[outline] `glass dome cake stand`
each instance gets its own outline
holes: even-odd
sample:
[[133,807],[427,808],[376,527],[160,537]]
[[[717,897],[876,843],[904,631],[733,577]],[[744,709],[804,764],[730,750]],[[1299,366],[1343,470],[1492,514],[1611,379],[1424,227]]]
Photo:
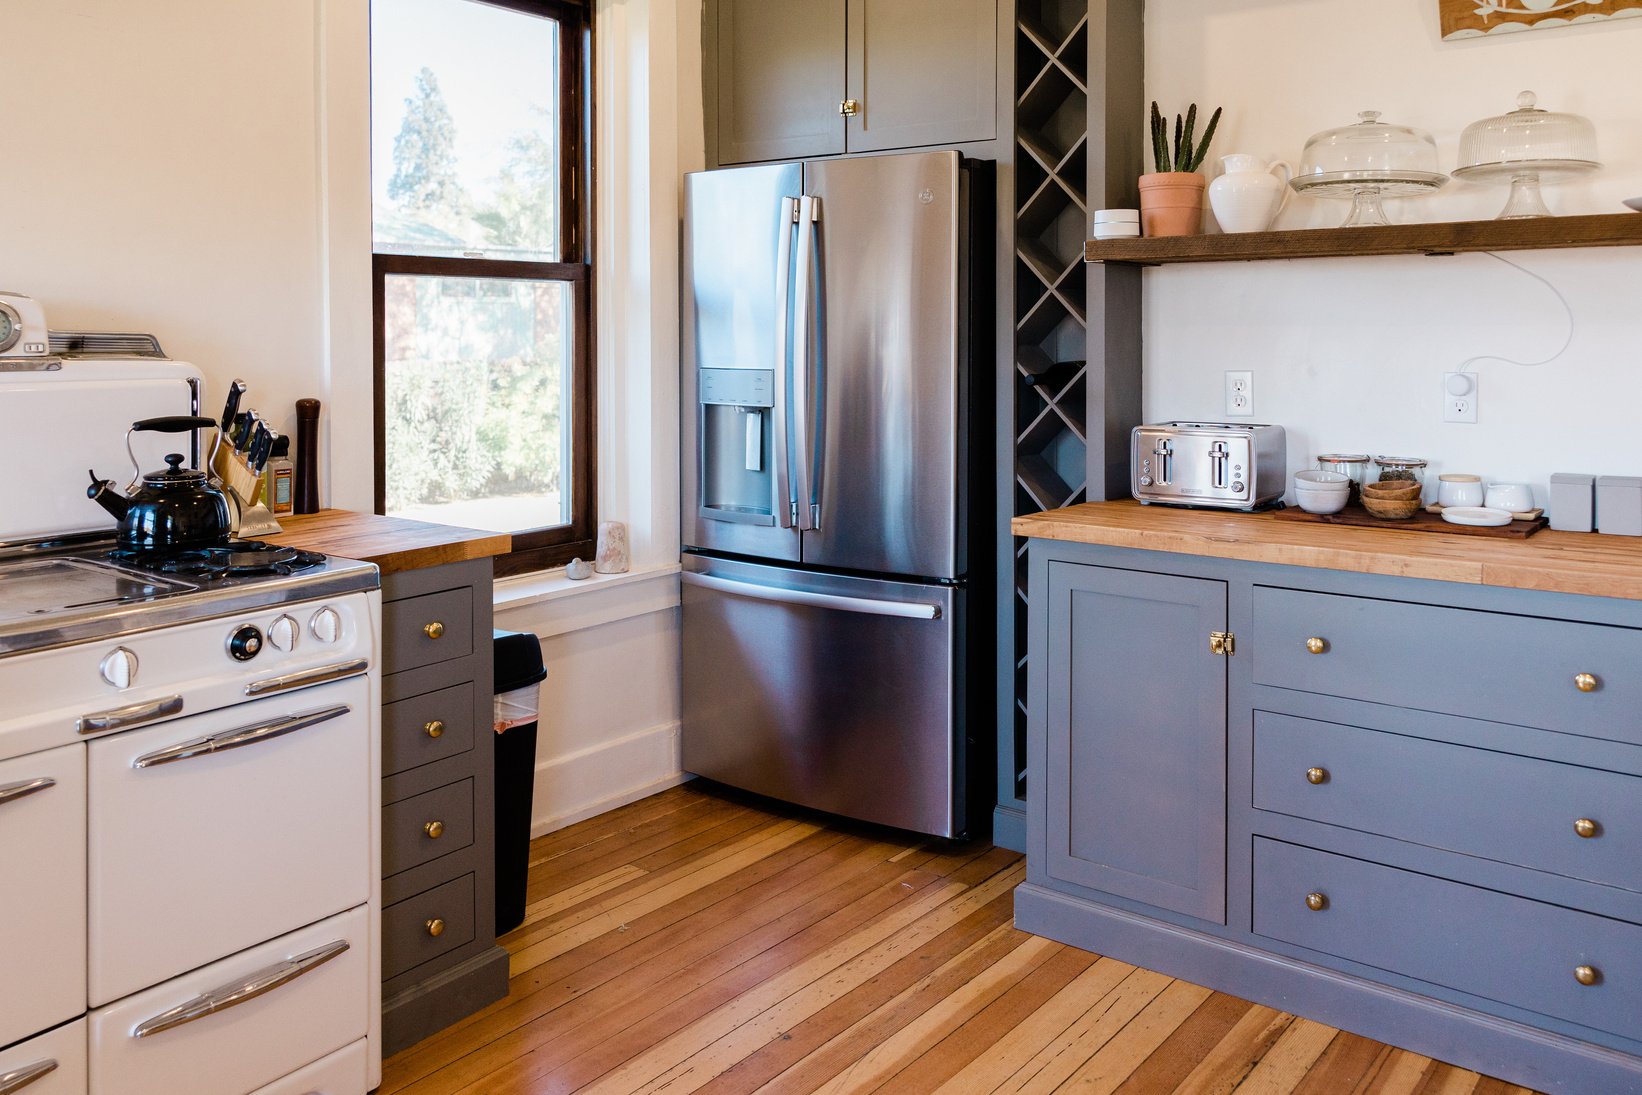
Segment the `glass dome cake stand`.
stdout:
[[1357,124],[1317,133],[1307,143],[1301,165],[1290,184],[1297,193],[1352,200],[1352,209],[1342,227],[1379,226],[1390,225],[1382,204],[1383,199],[1420,196],[1439,190],[1448,180],[1448,175],[1436,170],[1436,145],[1428,134],[1410,127],[1380,123],[1377,111],[1363,111]]
[[1462,135],[1459,162],[1453,175],[1468,181],[1510,181],[1510,193],[1505,207],[1496,219],[1523,219],[1553,216],[1543,199],[1540,183],[1570,180],[1599,170],[1602,165],[1597,161],[1595,133],[1590,121],[1578,115],[1546,111],[1538,107],[1535,93],[1526,90],[1518,96],[1518,110],[1471,124]]

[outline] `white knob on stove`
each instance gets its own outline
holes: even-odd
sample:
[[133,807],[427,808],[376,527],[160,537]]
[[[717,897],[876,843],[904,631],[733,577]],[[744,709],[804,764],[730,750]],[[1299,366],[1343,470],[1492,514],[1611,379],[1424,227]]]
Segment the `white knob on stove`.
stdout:
[[316,612],[310,622],[310,627],[316,639],[323,643],[335,643],[341,636],[342,627],[340,615],[333,608],[325,607]]
[[118,647],[104,658],[100,664],[101,675],[109,684],[121,689],[128,688],[133,682],[137,674],[138,660],[134,652],[124,647]]
[[300,634],[300,627],[296,620],[289,615],[280,615],[268,626],[266,634],[271,642],[279,650],[289,652],[296,647]]

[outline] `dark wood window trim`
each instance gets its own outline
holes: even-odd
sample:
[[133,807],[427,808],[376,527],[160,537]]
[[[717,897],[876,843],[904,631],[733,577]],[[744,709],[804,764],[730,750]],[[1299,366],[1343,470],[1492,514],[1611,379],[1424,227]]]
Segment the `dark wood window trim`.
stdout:
[[537,262],[374,253],[372,267],[373,290],[374,486],[376,512],[385,511],[386,483],[385,404],[385,282],[388,275],[493,278],[557,281],[570,285],[574,333],[571,364],[571,483],[572,521],[570,525],[514,533],[512,553],[495,559],[495,574],[500,577],[565,565],[574,557],[593,558],[596,528],[596,404],[592,251],[592,0],[476,0],[492,6],[557,20],[560,26],[561,176],[562,262]]

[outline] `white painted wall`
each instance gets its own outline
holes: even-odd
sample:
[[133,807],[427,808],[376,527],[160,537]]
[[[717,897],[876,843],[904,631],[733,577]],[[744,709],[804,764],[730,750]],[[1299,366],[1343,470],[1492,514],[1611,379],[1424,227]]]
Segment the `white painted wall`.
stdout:
[[[1224,417],[1223,370],[1254,369],[1256,420],[1284,424],[1290,432],[1290,468],[1307,467],[1317,452],[1350,449],[1430,457],[1434,469],[1533,482],[1541,500],[1552,471],[1642,474],[1633,415],[1642,402],[1642,322],[1635,295],[1642,278],[1642,248],[1506,253],[1506,257],[1551,280],[1574,308],[1573,343],[1557,362],[1537,369],[1480,361],[1480,423],[1460,426],[1441,422],[1440,377],[1473,355],[1498,353],[1532,362],[1553,354],[1567,337],[1569,321],[1547,287],[1487,256],[1366,258],[1164,267],[1145,272],[1145,414],[1148,420]],[[1227,108],[1210,160],[1232,151],[1297,161],[1310,133],[1352,122],[1363,108],[1434,134],[1443,171],[1454,167],[1460,133],[1472,121],[1513,108],[1517,91],[1533,88],[1546,108],[1580,112],[1594,120],[1605,172],[1546,192],[1554,212],[1623,212],[1619,199],[1642,195],[1642,99],[1636,91],[1642,19],[1452,43],[1440,42],[1435,0],[1147,0],[1147,95],[1171,112],[1190,103]],[[1393,221],[1491,218],[1504,203],[1503,188],[1456,182],[1437,196],[1387,204]],[[1344,220],[1346,204],[1312,198],[1290,202],[1277,227],[1322,227]]]

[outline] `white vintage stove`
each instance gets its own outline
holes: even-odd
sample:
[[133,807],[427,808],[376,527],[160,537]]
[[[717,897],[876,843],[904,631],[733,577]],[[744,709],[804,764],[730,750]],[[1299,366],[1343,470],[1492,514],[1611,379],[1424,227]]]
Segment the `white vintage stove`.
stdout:
[[199,374],[135,340],[53,335],[18,340],[46,351],[0,359],[0,453],[10,471],[0,512],[0,939],[0,1095],[250,1095],[360,1095],[379,1084],[379,574],[370,565],[257,544],[154,560],[116,554],[109,519],[84,496],[85,468],[125,464],[124,431],[135,418],[199,412]]

